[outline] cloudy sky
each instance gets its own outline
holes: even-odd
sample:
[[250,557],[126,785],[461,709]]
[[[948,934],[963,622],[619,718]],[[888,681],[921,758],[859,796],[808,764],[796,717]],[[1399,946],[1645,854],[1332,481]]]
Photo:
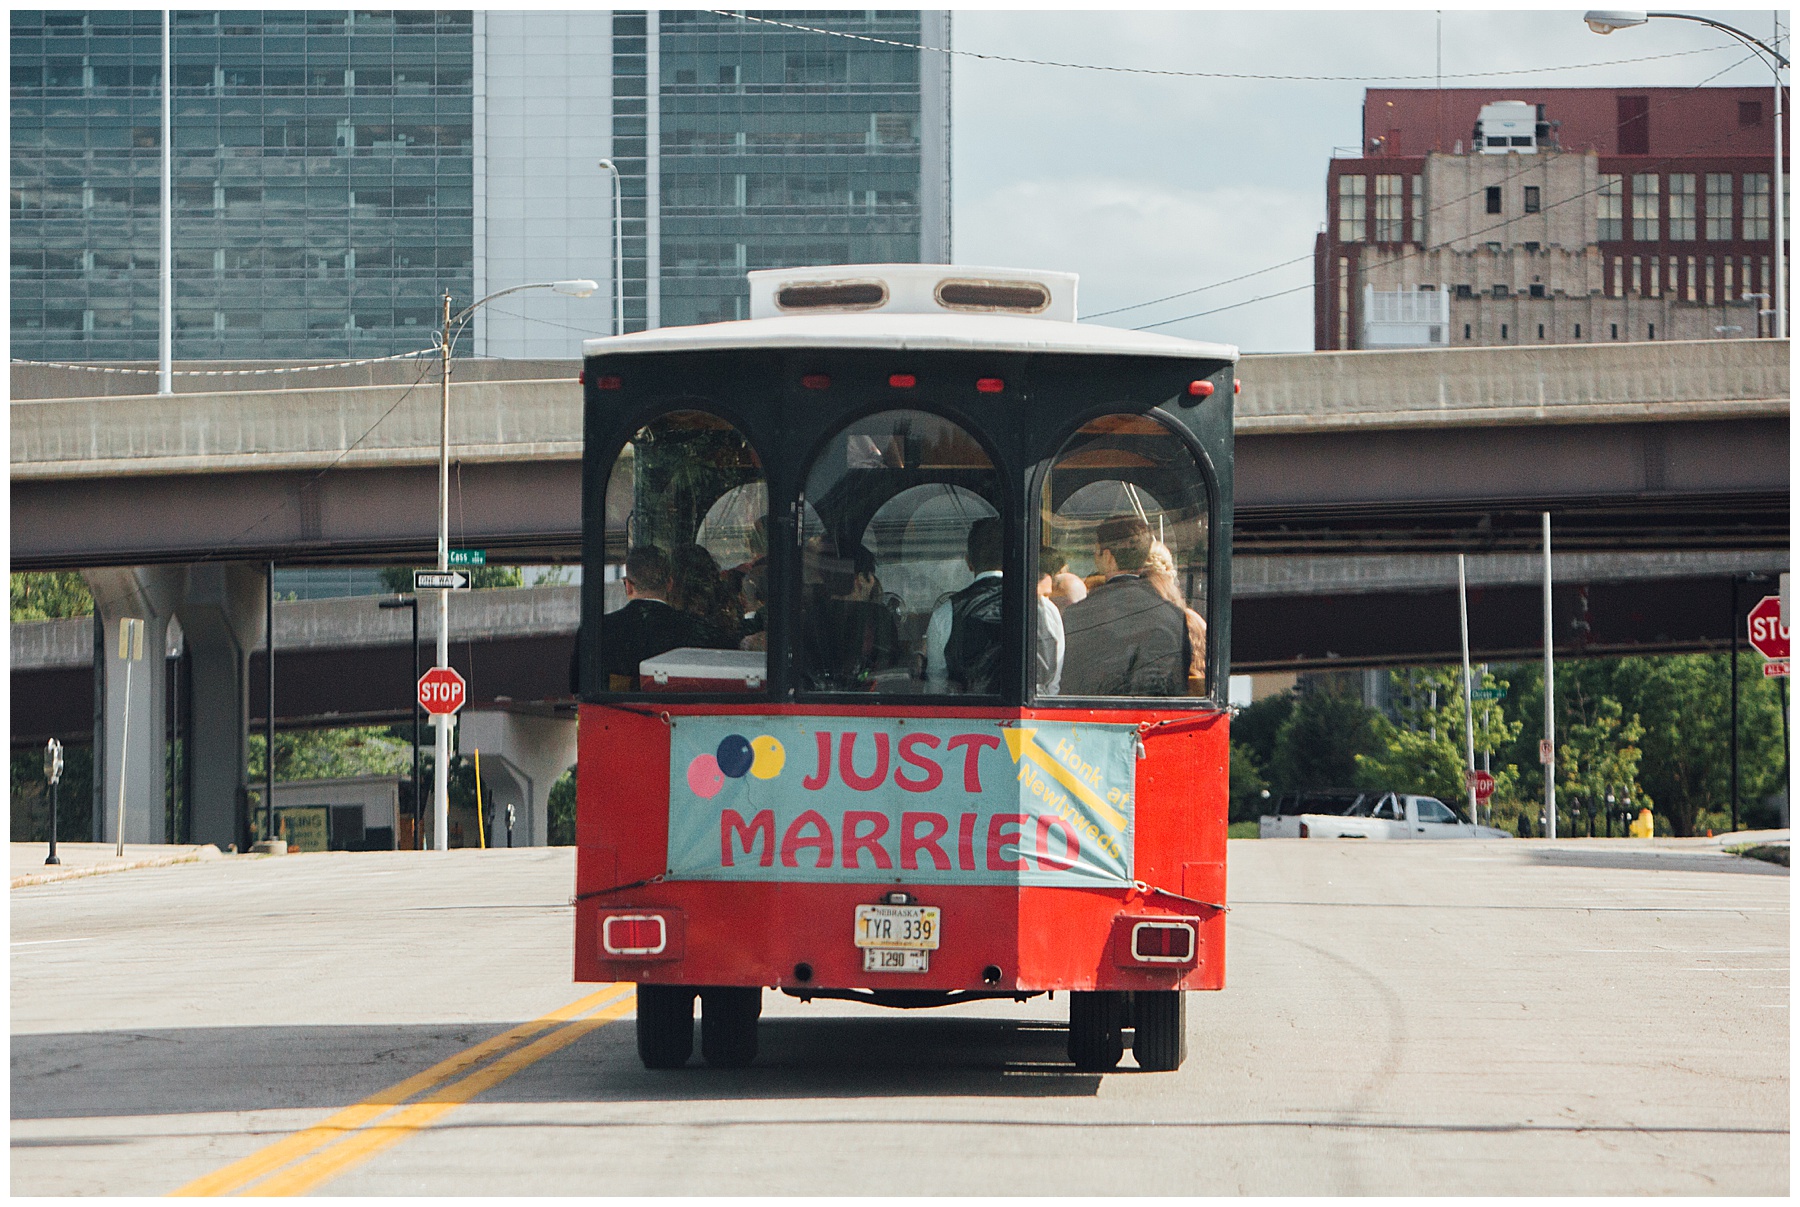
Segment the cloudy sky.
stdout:
[[[1158,330],[1236,344],[1250,352],[1311,348],[1310,252],[1325,213],[1323,182],[1333,148],[1358,144],[1363,90],[1371,86],[1432,86],[1440,17],[1435,10],[1364,12],[1135,11],[1111,12],[957,9],[953,18],[955,50],[1101,66],[1339,78],[1322,82],[1170,78],[955,57],[953,69],[954,258],[960,263],[1064,269],[1081,273],[1081,311],[1092,315],[1299,260],[1247,280],[1098,320],[1128,327],[1226,306],[1230,309]],[[1754,62],[1727,35],[1690,22],[1662,20],[1602,37],[1588,31],[1578,10],[1508,12],[1445,10],[1441,17],[1444,85],[1473,87],[1495,81],[1553,87],[1691,86],[1703,83],[1767,86],[1773,77]],[[1693,10],[1770,41],[1770,11]],[[1518,75],[1470,78],[1469,73],[1514,70]]]

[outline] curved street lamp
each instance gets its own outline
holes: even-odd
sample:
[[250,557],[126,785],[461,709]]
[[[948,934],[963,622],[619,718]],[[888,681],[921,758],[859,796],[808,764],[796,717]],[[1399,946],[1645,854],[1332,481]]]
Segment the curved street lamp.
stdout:
[[[525,290],[548,289],[567,296],[588,297],[598,290],[598,283],[584,278],[517,285],[490,293],[452,316],[450,293],[443,294],[443,327],[440,334],[441,354],[441,426],[440,435],[437,561],[438,571],[448,571],[448,502],[449,480],[448,436],[450,396],[451,354],[455,332],[480,306],[500,297]],[[433,850],[448,850],[448,777],[450,713],[436,717],[433,813]],[[439,590],[436,667],[448,667],[449,646],[448,628],[449,590]]]
[[1734,37],[1758,53],[1758,59],[1770,67],[1775,77],[1773,111],[1774,154],[1772,219],[1774,254],[1774,336],[1779,339],[1787,334],[1786,317],[1785,244],[1784,230],[1785,204],[1783,191],[1782,140],[1783,97],[1780,70],[1789,66],[1789,59],[1767,43],[1731,25],[1703,16],[1683,13],[1604,10],[1590,10],[1584,14],[1584,21],[1593,32],[1605,35],[1617,30],[1645,24],[1651,19],[1672,19],[1690,21],[1713,27]]
[[622,243],[622,179],[620,170],[614,161],[609,158],[599,160],[597,166],[612,175],[614,243],[613,260],[614,296],[614,319],[612,335],[624,334],[624,307]]

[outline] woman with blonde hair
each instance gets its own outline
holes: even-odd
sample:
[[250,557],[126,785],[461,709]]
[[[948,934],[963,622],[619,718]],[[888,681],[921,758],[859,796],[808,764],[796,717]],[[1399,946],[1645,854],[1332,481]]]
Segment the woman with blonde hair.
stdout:
[[1164,599],[1182,609],[1185,618],[1191,655],[1187,674],[1189,695],[1203,695],[1205,691],[1206,625],[1204,618],[1188,605],[1179,587],[1175,563],[1171,552],[1161,539],[1153,539],[1141,575]]

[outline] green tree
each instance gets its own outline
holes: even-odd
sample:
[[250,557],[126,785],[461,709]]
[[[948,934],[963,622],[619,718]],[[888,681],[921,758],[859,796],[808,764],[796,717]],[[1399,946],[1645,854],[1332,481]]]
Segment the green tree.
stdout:
[[1292,711],[1278,729],[1267,775],[1273,791],[1341,788],[1353,785],[1357,772],[1356,755],[1374,753],[1378,748],[1372,725],[1377,714],[1352,693],[1349,683],[1317,679],[1301,694]]
[[576,845],[577,768],[570,768],[552,786],[547,800],[548,816],[548,845]]
[[1230,744],[1229,777],[1229,823],[1235,823],[1255,820],[1267,810],[1264,796],[1268,784],[1250,748],[1244,744],[1232,740]]
[[93,615],[93,598],[79,572],[20,572],[11,574],[11,621],[15,623]]
[[[1407,792],[1433,796],[1456,808],[1467,805],[1466,773],[1467,752],[1461,670],[1453,666],[1390,672],[1390,681],[1397,690],[1398,725],[1381,715],[1372,722],[1379,749],[1357,757],[1356,786],[1365,790]],[[1517,736],[1520,723],[1508,720],[1498,702],[1477,701],[1474,712],[1476,752],[1508,747]],[[1493,767],[1496,798],[1511,799],[1517,789],[1518,768],[1502,761]],[[1481,686],[1506,689],[1509,685],[1491,672],[1482,677]]]
[[[480,589],[518,587],[523,585],[523,575],[520,567],[501,565],[484,565],[466,568],[471,577],[471,589]],[[390,566],[381,569],[380,576],[384,586],[390,591],[400,594],[412,594],[414,566]]]
[[1617,806],[1628,801],[1639,807],[1651,805],[1651,799],[1636,781],[1642,750],[1635,744],[1645,735],[1636,713],[1626,719],[1621,703],[1608,695],[1584,701],[1587,717],[1568,726],[1568,740],[1559,746],[1559,792],[1567,795],[1573,822],[1574,806],[1580,802],[1586,815],[1591,836],[1597,818],[1606,810],[1609,793]]
[[[400,737],[394,727],[364,726],[301,730],[276,731],[275,773],[277,782],[373,775],[412,775],[411,737]],[[253,732],[247,738],[247,777],[253,787],[265,781],[265,735]]]
[[1292,691],[1282,691],[1255,702],[1240,711],[1231,722],[1231,740],[1245,747],[1259,769],[1266,769],[1272,764],[1277,736],[1281,727],[1293,712],[1298,699]]

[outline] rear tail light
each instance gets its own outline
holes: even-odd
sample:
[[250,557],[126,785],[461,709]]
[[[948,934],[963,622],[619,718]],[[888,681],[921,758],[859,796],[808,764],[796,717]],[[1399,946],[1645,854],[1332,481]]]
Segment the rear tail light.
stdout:
[[595,381],[596,388],[603,390],[617,390],[622,388],[622,378],[615,376],[600,376]]
[[824,374],[808,374],[801,377],[801,383],[803,387],[812,390],[824,390],[831,387],[831,376]]
[[1203,380],[1196,380],[1189,383],[1187,390],[1189,395],[1205,398],[1210,396],[1214,393],[1215,387],[1211,381]]
[[1004,379],[990,378],[979,378],[976,383],[977,391],[983,393],[999,393],[1004,391],[1005,387]]
[[1309,827],[1303,820],[1298,827],[1300,838],[1308,838],[1310,835]]
[[614,915],[605,918],[602,927],[602,948],[608,955],[641,956],[662,954],[668,946],[668,927],[665,918],[654,914]]
[[910,389],[916,386],[916,376],[911,374],[891,374],[888,380],[889,387],[897,389]]
[[1141,921],[1134,924],[1131,935],[1131,955],[1136,961],[1148,963],[1183,964],[1194,962],[1197,932],[1194,923],[1187,921]]

